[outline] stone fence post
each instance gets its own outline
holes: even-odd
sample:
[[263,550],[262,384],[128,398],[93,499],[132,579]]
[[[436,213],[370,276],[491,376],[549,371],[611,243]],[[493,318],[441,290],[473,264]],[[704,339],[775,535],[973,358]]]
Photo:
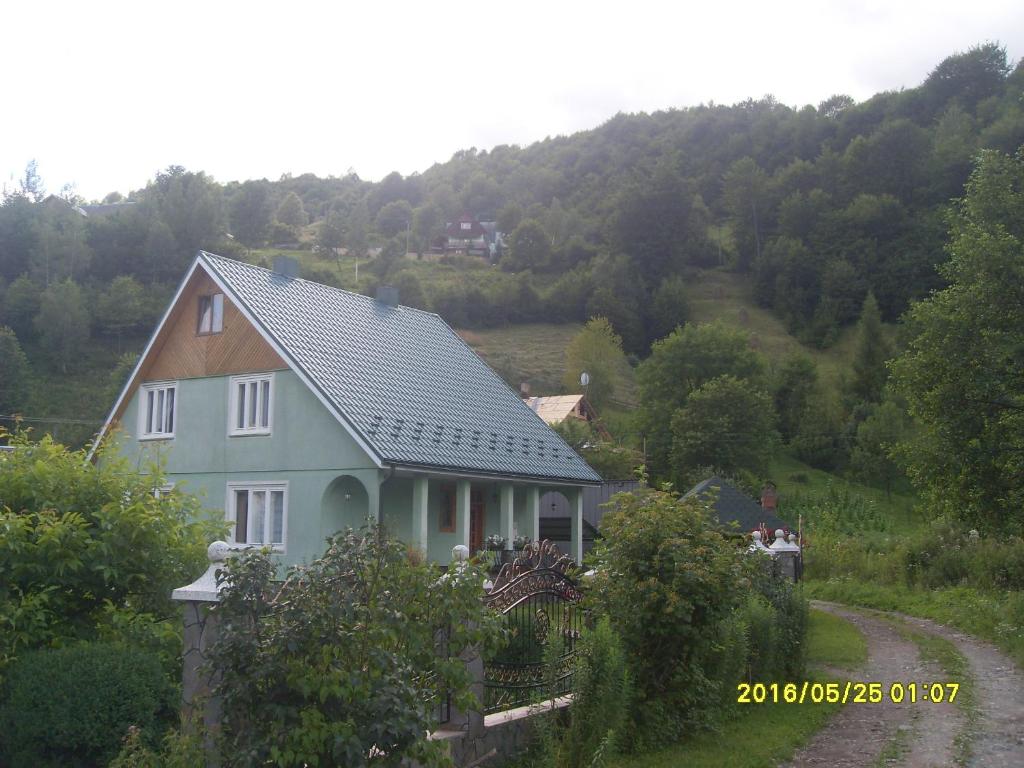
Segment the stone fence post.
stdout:
[[[462,653],[460,657],[472,679],[471,692],[480,703],[480,709],[465,711],[452,707],[449,720],[445,727],[450,730],[463,731],[471,738],[478,738],[484,732],[484,668],[483,659],[478,651],[468,647]],[[467,546],[457,544],[452,551],[452,560],[448,572],[454,579],[463,570],[470,554]]]
[[790,534],[788,542],[782,529],[777,529],[775,533],[775,539],[769,548],[770,552],[779,564],[782,575],[793,582],[799,581],[799,561],[801,554],[801,548],[795,541],[795,534]]
[[190,585],[176,589],[172,592],[172,599],[183,603],[184,631],[182,689],[182,719],[186,729],[195,721],[201,721],[204,727],[208,748],[208,754],[212,755],[212,740],[220,725],[222,710],[219,698],[211,694],[217,675],[206,667],[207,651],[218,637],[218,616],[210,610],[220,599],[216,573],[224,567],[231,550],[226,542],[216,541],[209,545],[207,552],[210,564],[206,572]]

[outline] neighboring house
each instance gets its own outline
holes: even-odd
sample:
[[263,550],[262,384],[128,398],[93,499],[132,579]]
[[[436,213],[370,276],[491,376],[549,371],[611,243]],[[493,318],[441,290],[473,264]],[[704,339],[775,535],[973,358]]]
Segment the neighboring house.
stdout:
[[502,245],[502,237],[495,222],[482,222],[467,213],[457,220],[446,224],[444,234],[434,246],[435,251],[445,254],[465,254],[495,258]]
[[606,429],[597,420],[596,413],[583,394],[525,397],[524,402],[542,418],[547,424],[552,425],[560,424],[568,419],[574,419],[586,422],[593,425],[598,432],[606,439],[611,439]]
[[747,533],[764,528],[771,534],[778,529],[790,530],[789,524],[776,516],[774,508],[766,509],[732,485],[717,476],[713,476],[697,484],[685,494],[682,498],[697,498],[703,502],[713,502],[711,506],[719,524]]
[[234,545],[271,545],[285,565],[309,561],[322,553],[326,536],[370,519],[385,522],[398,537],[436,562],[448,564],[454,544],[481,550],[488,535],[539,537],[541,497],[550,492],[565,497],[572,514],[570,554],[578,559],[582,553],[584,488],[600,484],[600,477],[511,390],[437,315],[398,305],[396,297],[383,292],[378,300],[293,277],[283,265],[275,272],[200,251],[120,395],[101,434],[118,425],[117,448],[143,467],[148,459],[163,460],[168,480],[177,488],[202,495],[206,507],[223,510]]
[[137,204],[131,200],[111,203],[83,204],[77,207],[83,214],[90,218],[104,218],[121,214],[125,212],[135,210]]

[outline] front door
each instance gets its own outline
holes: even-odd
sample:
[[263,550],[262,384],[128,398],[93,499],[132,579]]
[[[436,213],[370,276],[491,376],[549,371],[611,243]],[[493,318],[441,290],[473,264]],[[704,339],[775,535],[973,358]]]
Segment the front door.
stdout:
[[472,555],[484,549],[484,503],[482,490],[476,489],[471,491],[470,515],[470,548]]

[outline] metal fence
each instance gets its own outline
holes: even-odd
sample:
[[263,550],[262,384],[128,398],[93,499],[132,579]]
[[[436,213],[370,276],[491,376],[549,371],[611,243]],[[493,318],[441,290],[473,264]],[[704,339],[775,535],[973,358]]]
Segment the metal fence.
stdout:
[[571,693],[576,651],[583,626],[582,595],[569,573],[575,569],[575,563],[548,540],[528,546],[513,562],[503,565],[484,603],[504,615],[509,635],[508,645],[484,663],[484,704],[486,714],[528,704],[537,699]]

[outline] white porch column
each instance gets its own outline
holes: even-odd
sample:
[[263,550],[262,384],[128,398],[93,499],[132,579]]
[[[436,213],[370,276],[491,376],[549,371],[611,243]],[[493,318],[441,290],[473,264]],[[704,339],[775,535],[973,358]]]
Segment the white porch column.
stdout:
[[428,504],[429,482],[427,477],[418,477],[413,480],[412,542],[425,556],[428,551]]
[[458,480],[456,487],[456,513],[458,540],[468,548],[470,547],[470,510],[471,488],[470,480]]
[[583,554],[583,488],[577,488],[575,492],[575,504],[572,503],[572,498],[570,498],[570,509],[572,513],[571,538],[571,556],[578,565],[582,564]]
[[540,533],[540,488],[536,486],[531,486],[527,489],[526,512],[526,523],[527,529],[522,533],[529,537],[531,541],[539,541]]
[[505,538],[505,549],[512,549],[514,534],[514,487],[510,484],[502,484],[499,491],[500,511],[500,535]]

